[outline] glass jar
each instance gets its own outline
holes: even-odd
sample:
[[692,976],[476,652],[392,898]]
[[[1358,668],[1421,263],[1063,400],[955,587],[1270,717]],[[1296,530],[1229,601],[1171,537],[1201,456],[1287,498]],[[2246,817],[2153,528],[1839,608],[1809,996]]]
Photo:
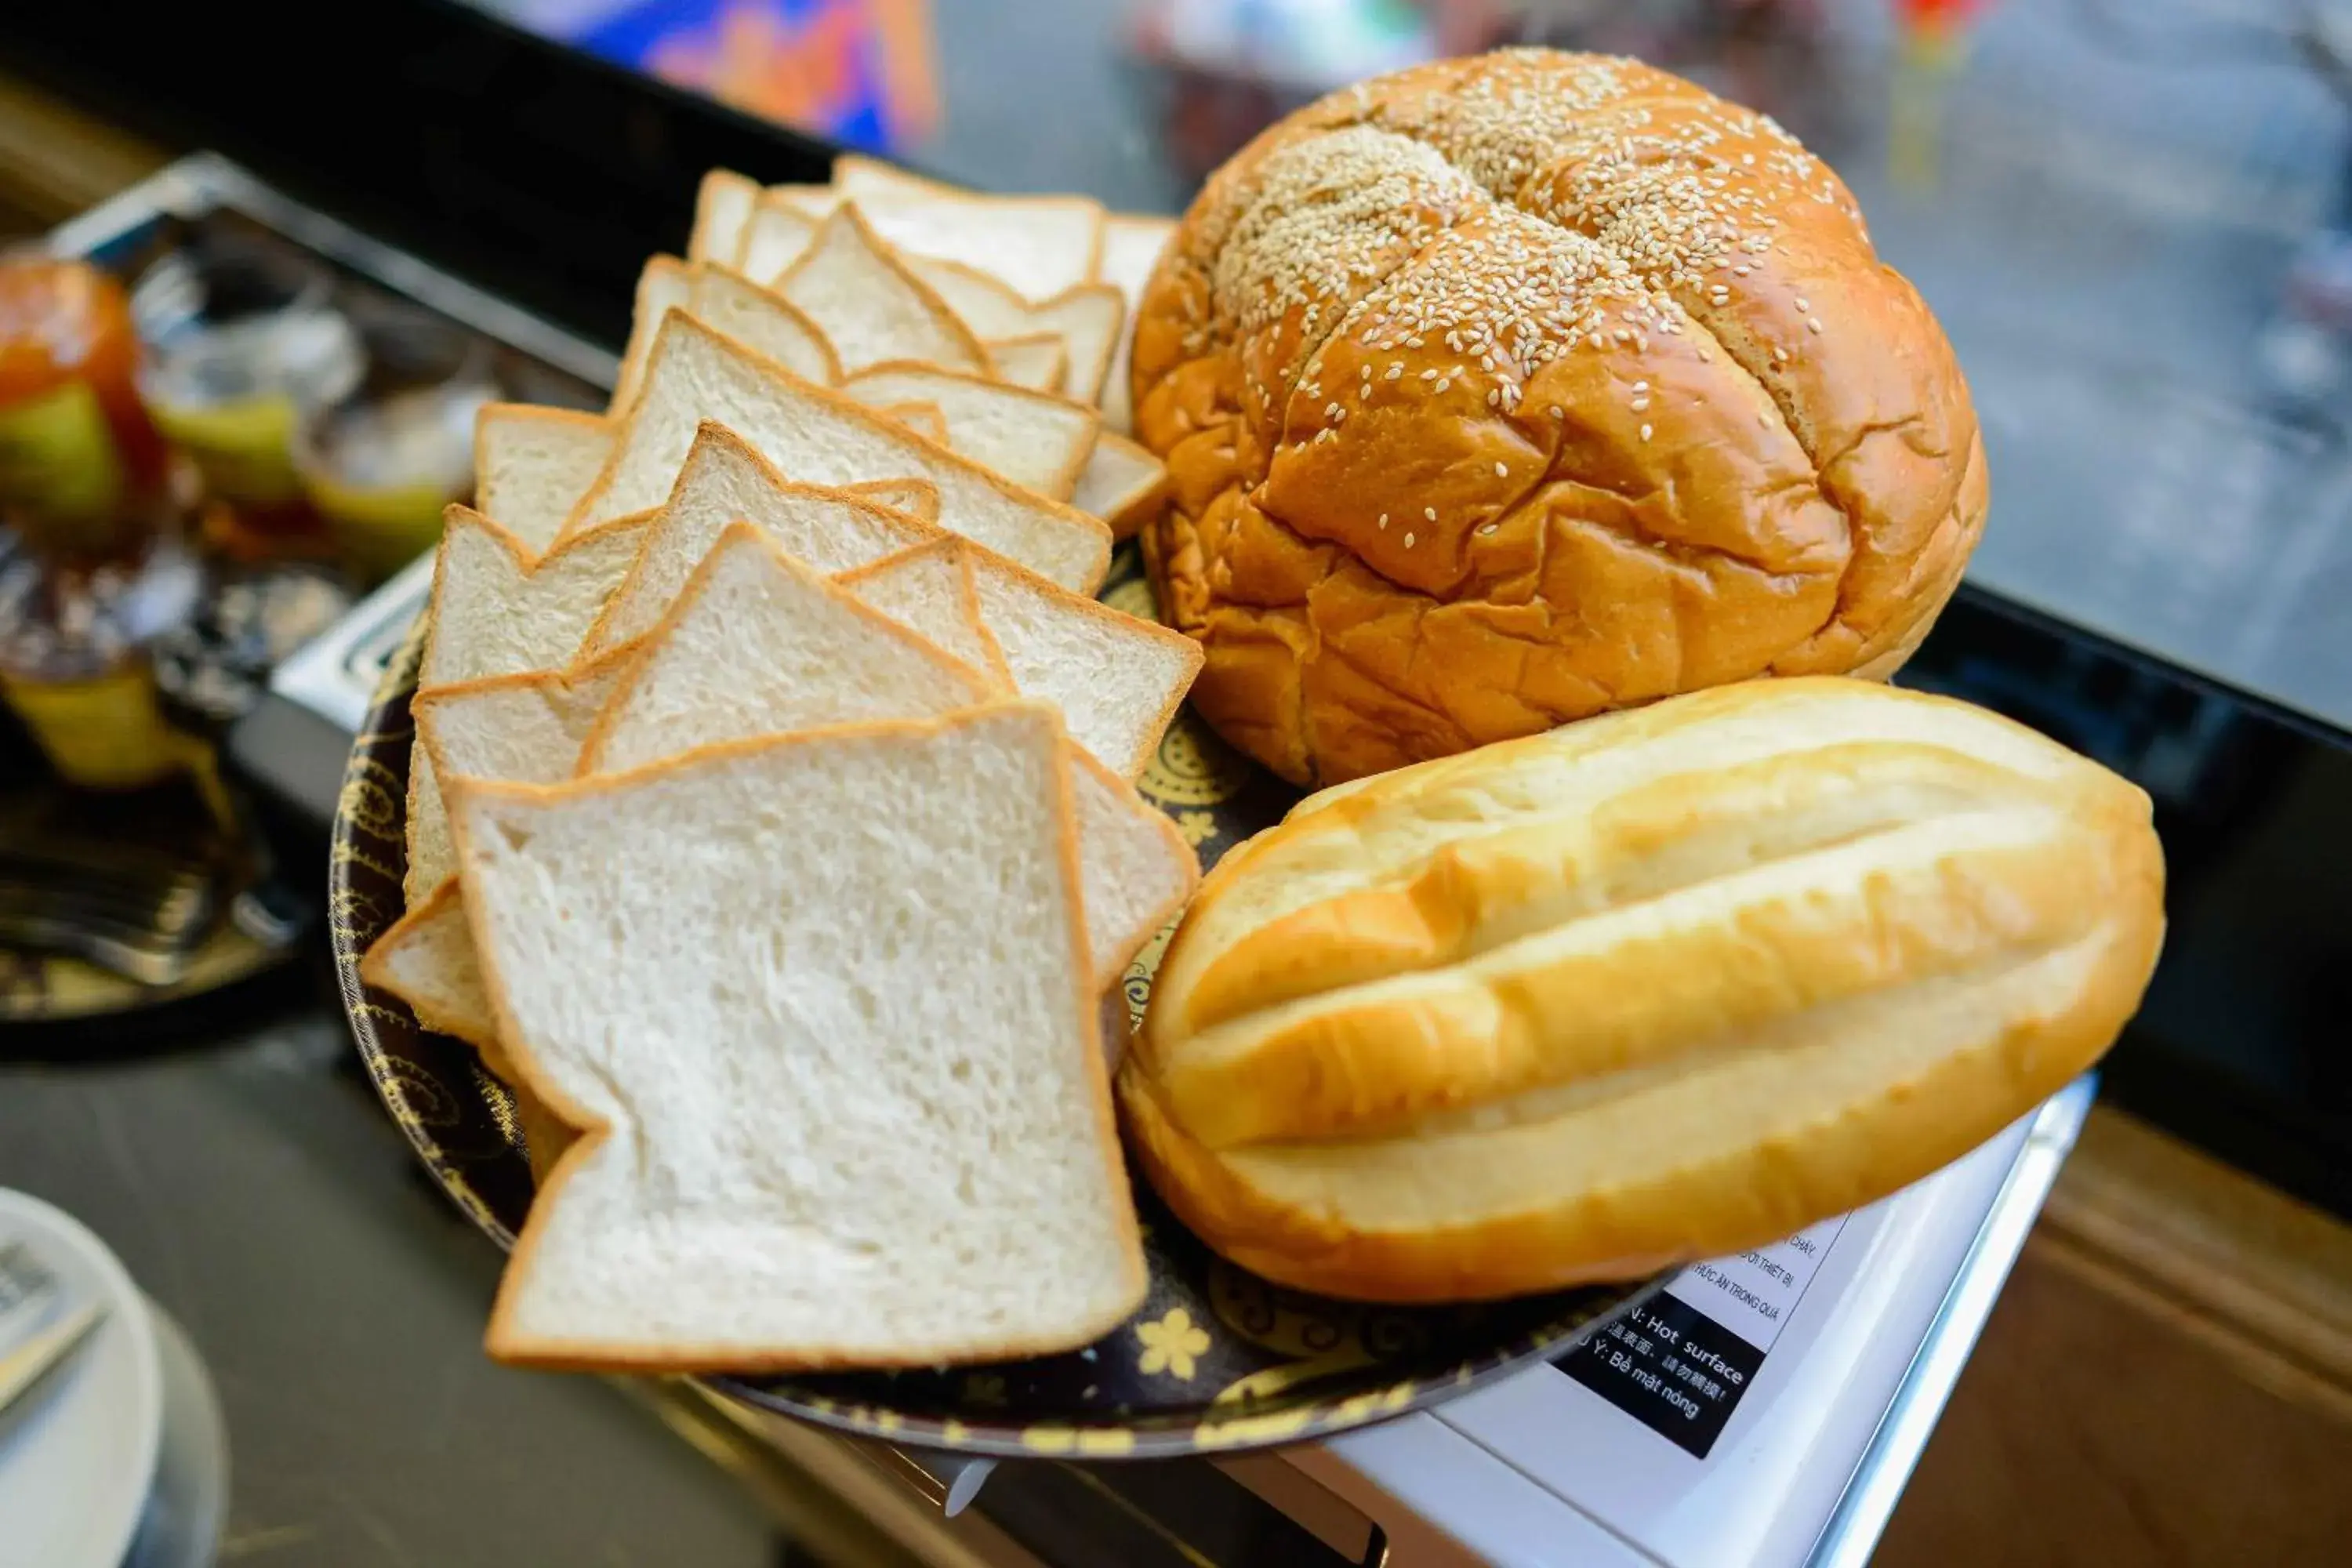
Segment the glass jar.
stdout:
[[166,455],[162,438],[145,412],[136,386],[141,350],[127,296],[119,282],[88,263],[26,256],[0,259],[0,521],[45,554],[100,559],[118,553],[154,528],[163,498]]
[[202,590],[202,569],[178,542],[172,511],[166,449],[137,392],[142,351],[127,297],[116,280],[85,262],[26,257],[0,259],[0,689],[63,778],[75,785],[138,788],[179,770],[209,768],[209,750],[169,723],[161,707],[147,649],[157,637],[186,621]]

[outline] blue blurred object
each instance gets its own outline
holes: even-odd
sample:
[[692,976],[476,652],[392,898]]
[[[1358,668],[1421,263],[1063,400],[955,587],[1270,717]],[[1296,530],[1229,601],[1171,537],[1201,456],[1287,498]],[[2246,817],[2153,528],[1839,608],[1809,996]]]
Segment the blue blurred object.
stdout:
[[1168,65],[1304,96],[1320,94],[1361,79],[1434,58],[1438,51],[1435,31],[1421,8],[1403,0],[1151,0],[1136,16],[1137,45],[1149,57]]
[[871,152],[900,152],[929,130],[939,116],[931,54],[929,0],[476,0],[517,25],[607,60],[709,96],[742,111]]

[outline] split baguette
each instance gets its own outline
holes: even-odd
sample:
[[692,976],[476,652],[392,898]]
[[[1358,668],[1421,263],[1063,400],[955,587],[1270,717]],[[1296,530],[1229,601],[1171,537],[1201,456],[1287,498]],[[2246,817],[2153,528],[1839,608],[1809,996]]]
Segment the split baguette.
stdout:
[[1720,688],[1389,773],[1306,805],[1222,861],[1171,942],[1118,1088],[1142,1166],[1181,1218],[1221,1253],[1279,1283],[1342,1296],[1395,1301],[1471,1300],[1622,1278],[1764,1245],[1922,1178],[2020,1117],[2096,1059],[2137,1005],[2161,942],[2161,855],[2140,790],[2028,730],[1966,705],[1856,680],[1817,677]]

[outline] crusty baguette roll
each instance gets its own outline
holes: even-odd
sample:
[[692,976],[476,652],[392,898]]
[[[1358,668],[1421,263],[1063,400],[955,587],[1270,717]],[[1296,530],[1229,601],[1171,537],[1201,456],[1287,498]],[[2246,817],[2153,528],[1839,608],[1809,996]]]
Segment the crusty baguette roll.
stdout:
[[1209,181],[1158,267],[1139,310],[1131,359],[1138,436],[1168,461],[1172,505],[1141,534],[1163,614],[1207,647],[1194,704],[1228,740],[1296,783],[1333,783],[1677,692],[1769,674],[1892,672],[1924,635],[1975,543],[1987,501],[1978,422],[1947,340],[1907,281],[1879,262],[1843,183],[1769,121],[1634,61],[1524,48],[1411,69],[1334,94],[1270,128]]
[[1118,1089],[1142,1166],[1174,1210],[1213,1247],[1272,1280],[1334,1295],[1402,1302],[1497,1297],[1646,1271],[1765,1244],[1896,1190],[1965,1152],[2090,1065],[2136,1008],[2162,937],[2161,854],[2139,789],[2022,727],[1963,704],[1853,679],[1812,678],[1726,687],[1421,765],[1316,796],[1218,864],[1168,947]]

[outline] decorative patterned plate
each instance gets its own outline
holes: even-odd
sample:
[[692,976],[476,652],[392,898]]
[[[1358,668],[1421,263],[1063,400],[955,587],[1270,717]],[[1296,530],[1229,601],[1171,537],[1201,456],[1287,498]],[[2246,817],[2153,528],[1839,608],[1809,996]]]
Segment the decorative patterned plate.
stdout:
[[[1148,1300],[1130,1321],[1091,1347],[1073,1353],[1002,1364],[912,1372],[712,1380],[729,1394],[775,1411],[884,1441],[990,1455],[1142,1458],[1243,1449],[1328,1436],[1433,1403],[1527,1364],[1562,1354],[1650,1293],[1658,1283],[1589,1288],[1473,1308],[1395,1309],[1345,1302],[1278,1288],[1214,1257],[1139,1184],[1150,1281]],[[444,1188],[500,1246],[512,1247],[533,1189],[509,1096],[462,1042],[422,1029],[404,1005],[359,983],[358,958],[402,910],[403,816],[412,729],[408,710],[419,651],[414,638],[392,666],[349,764],[334,826],[330,911],[340,981],[359,1048],[387,1106]],[[1206,863],[1286,811],[1296,793],[1235,756],[1186,712],[1138,786],[1177,821]],[[1131,550],[1121,552],[1106,600],[1150,615],[1152,610]],[[1126,981],[1129,1014],[1139,1017],[1164,939],[1140,956]]]

